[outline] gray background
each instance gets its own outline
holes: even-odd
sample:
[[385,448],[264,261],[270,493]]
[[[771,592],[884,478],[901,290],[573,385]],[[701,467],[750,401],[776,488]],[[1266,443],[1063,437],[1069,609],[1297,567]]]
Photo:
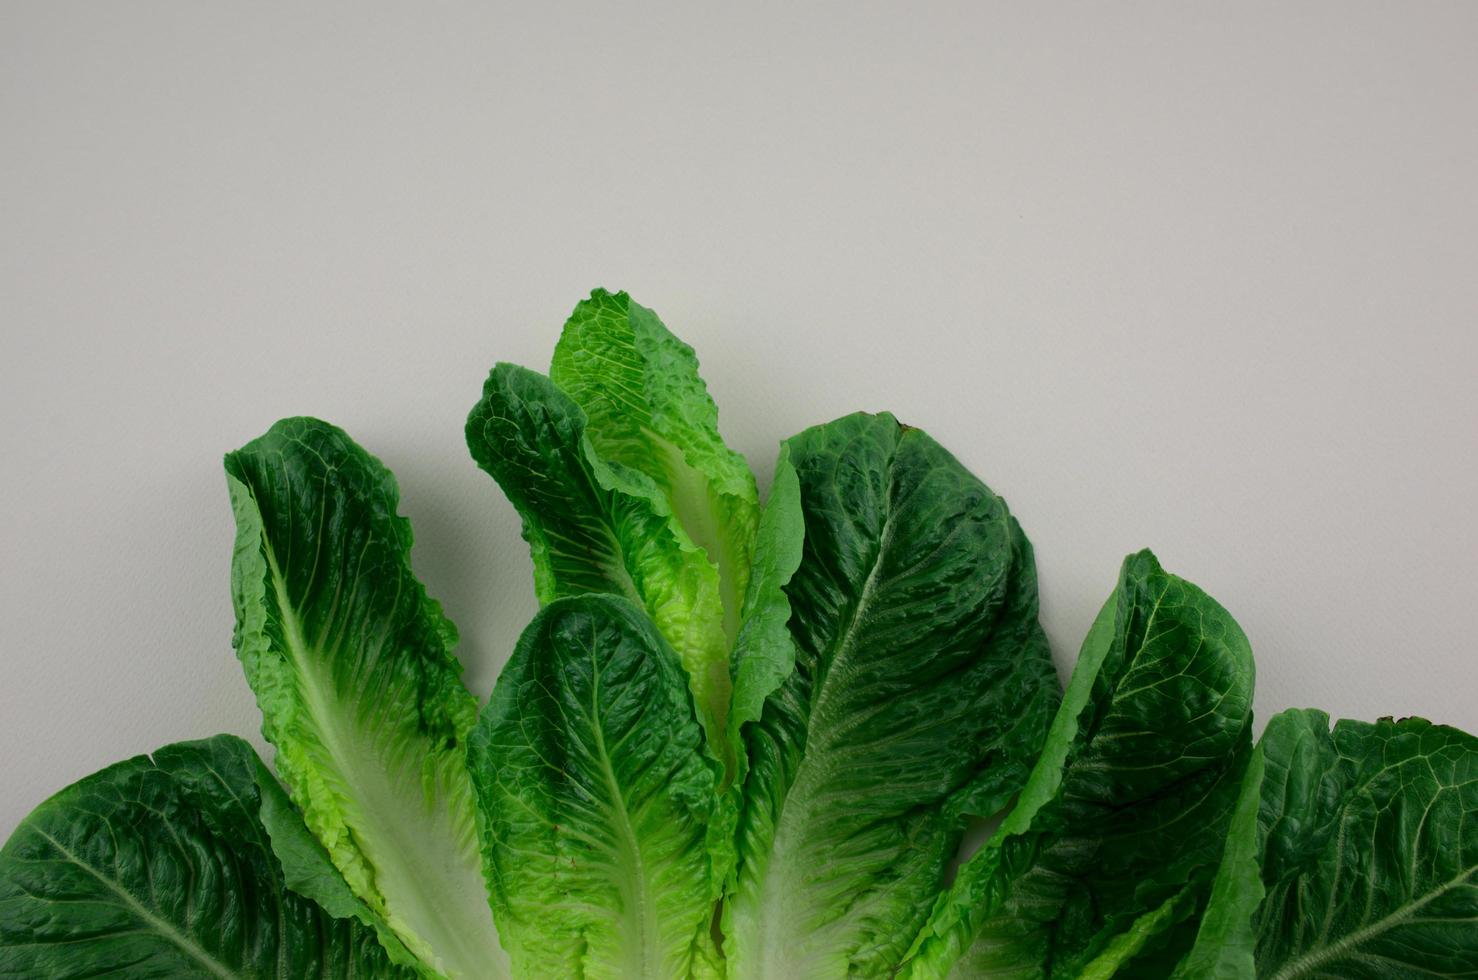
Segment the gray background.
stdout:
[[414,565],[461,628],[468,683],[483,698],[533,607],[529,562],[511,509],[465,454],[461,422],[497,358],[544,368],[564,315],[594,284],[629,289],[698,349],[728,437],[768,485],[777,439],[847,411],[886,409],[927,428],[1008,499],[1037,546],[1046,626],[1064,671],[1126,552],[1146,545],[1233,610],[1258,651],[1258,714],[1310,703],[1350,717],[1416,713],[1478,730],[1473,650],[1478,607],[1478,4],[1079,5],[1071,8],[898,4],[585,6],[89,4],[0,5],[0,659],[0,835],[51,791],[119,757],[223,730],[256,735],[255,707],[230,649],[230,517],[218,458],[286,414],[315,413],[340,423],[397,471],[418,537]]

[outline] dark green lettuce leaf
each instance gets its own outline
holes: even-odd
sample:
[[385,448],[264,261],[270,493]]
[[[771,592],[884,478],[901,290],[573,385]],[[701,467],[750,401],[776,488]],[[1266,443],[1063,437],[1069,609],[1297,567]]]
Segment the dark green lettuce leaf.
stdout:
[[1242,787],[1235,809],[1226,829],[1226,845],[1193,946],[1173,971],[1174,980],[1240,980],[1254,976],[1254,939],[1251,928],[1252,918],[1263,896],[1258,856],[1258,816],[1261,787],[1265,769],[1263,751],[1260,744],[1254,751],[1243,775]]
[[989,842],[966,863],[915,943],[905,977],[1043,978],[1052,977],[1164,976],[1175,962],[1162,954],[1166,944],[1185,943],[1215,869],[1249,757],[1253,663],[1247,640],[1230,615],[1200,589],[1164,571],[1148,551],[1127,558],[1117,588],[1088,634],[1039,761],[1016,805]]
[[286,419],[225,460],[237,529],[232,581],[237,620],[235,645],[264,717],[263,733],[277,747],[276,766],[312,830],[355,896],[428,968],[455,976],[498,976],[506,972],[482,878],[471,784],[465,768],[466,738],[475,722],[476,702],[460,682],[461,666],[452,654],[457,632],[411,572],[411,526],[397,514],[398,490],[392,474],[340,430],[315,419]]
[[[259,814],[265,792],[277,789],[249,746],[238,738],[222,735],[208,740],[171,745],[112,766],[65,789],[31,812],[0,852],[0,976],[22,978],[130,977],[305,978],[411,976],[391,963],[372,931],[351,918],[338,918],[288,888]],[[285,828],[291,811],[278,815]]]
[[493,904],[517,976],[532,978],[685,978],[707,954],[716,886],[706,838],[721,769],[707,752],[679,661],[643,612],[618,596],[588,595],[557,600],[541,611],[524,633],[472,735],[470,763],[483,815],[483,848]]
[[996,812],[1022,786],[1058,698],[1057,680],[1037,618],[1036,581],[1030,546],[1003,502],[928,436],[885,415],[853,415],[799,434],[788,442],[804,520],[803,558],[785,590],[795,667],[786,674],[788,651],[779,648],[755,661],[759,690],[782,681],[744,732],[750,763],[738,839],[741,863],[727,913],[725,949],[732,978],[888,976],[898,964],[942,885],[968,815]]
[[1231,837],[1195,947],[1178,976],[1190,979],[1231,977],[1393,980],[1415,977],[1478,977],[1478,776],[1478,737],[1416,718],[1368,723],[1342,719],[1330,730],[1328,714],[1314,710],[1292,710],[1273,718],[1259,743],[1265,769],[1249,772],[1247,799],[1256,799],[1256,848],[1249,860],[1250,819]]

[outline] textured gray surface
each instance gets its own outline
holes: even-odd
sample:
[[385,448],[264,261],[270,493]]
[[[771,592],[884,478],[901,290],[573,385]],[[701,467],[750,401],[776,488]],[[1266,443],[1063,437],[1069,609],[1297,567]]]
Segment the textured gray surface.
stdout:
[[258,730],[253,703],[230,650],[230,516],[218,458],[284,414],[315,413],[340,423],[397,471],[418,537],[415,566],[461,628],[470,686],[483,698],[533,607],[529,565],[512,510],[466,456],[460,426],[495,358],[544,367],[564,315],[592,284],[628,289],[698,348],[728,436],[767,483],[778,438],[853,409],[889,409],[936,435],[1009,500],[1037,546],[1047,628],[1064,670],[1126,553],[1143,545],[1221,599],[1245,626],[1259,656],[1258,714],[1310,703],[1352,717],[1416,713],[1478,730],[1472,648],[1478,625],[1478,79],[1478,7],[1459,3],[1250,5],[1204,14],[1168,5],[1052,13],[971,5],[559,8],[225,5],[21,3],[0,7],[0,615],[0,835],[47,793],[111,761],[179,738]]

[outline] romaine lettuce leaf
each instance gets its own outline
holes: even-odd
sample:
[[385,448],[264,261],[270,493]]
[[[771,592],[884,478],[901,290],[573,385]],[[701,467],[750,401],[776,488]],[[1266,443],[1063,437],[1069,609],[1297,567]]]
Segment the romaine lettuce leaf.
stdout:
[[[1478,738],[1416,718],[1335,724],[1319,710],[1285,712],[1252,744],[1253,659],[1245,636],[1222,606],[1143,552],[1127,558],[1062,693],[1038,622],[1033,550],[1004,503],[927,435],[886,415],[852,415],[786,440],[763,508],[746,460],[725,445],[694,352],[626,294],[595,290],[566,322],[547,376],[499,363],[467,420],[467,446],[520,512],[540,605],[480,718],[453,653],[457,632],[411,572],[411,535],[392,475],[339,429],[311,418],[286,419],[224,461],[237,530],[231,571],[237,648],[286,787],[234,736],[169,746],[91,775],[39,806],[0,850],[0,978],[126,976],[708,980],[1369,980],[1478,975]],[[990,838],[954,872],[966,823]]]
[[[259,813],[265,794],[277,789],[250,747],[237,737],[222,735],[208,740],[176,744],[115,764],[68,787],[37,808],[16,830],[0,854],[0,976],[33,978],[132,977],[301,978],[408,977],[412,974],[393,965],[371,931],[351,918],[338,918],[288,889]],[[286,828],[291,810],[278,814]]]
[[722,769],[707,751],[677,657],[639,608],[616,596],[588,595],[557,600],[540,611],[521,639],[473,733],[469,760],[482,810],[483,850],[495,913],[517,977],[687,978],[708,944],[716,888],[706,838]]
[[[1164,571],[1148,551],[1126,559],[1117,589],[1089,631],[1041,757],[1014,808],[987,844],[965,864],[917,940],[903,975],[912,978],[941,977],[1110,977],[1141,954],[1158,954],[1165,943],[1190,941],[1184,934],[1213,874],[1249,757],[1253,668],[1250,646],[1230,615],[1200,589]],[[1141,966],[1127,976],[1164,976]]]
[[[1058,697],[1057,681],[1037,619],[1036,582],[1030,547],[1004,503],[928,436],[885,415],[852,415],[788,440],[804,521],[803,558],[786,588],[795,664],[744,731],[750,762],[738,839],[741,864],[728,907],[725,948],[731,978],[886,976],[897,966],[941,886],[967,816],[995,812],[1021,787]],[[782,649],[755,661],[758,687],[771,686],[790,654]],[[749,655],[736,668],[749,671]]]
[[315,419],[286,419],[225,460],[237,529],[232,578],[237,621],[235,645],[264,717],[263,733],[277,747],[276,768],[351,890],[427,968],[454,976],[506,976],[481,873],[472,790],[465,765],[466,739],[475,721],[476,703],[460,682],[460,665],[452,654],[457,632],[410,571],[410,524],[397,514],[398,492],[393,476],[341,430]]
[[1271,719],[1258,746],[1266,768],[1248,772],[1248,799],[1257,799],[1255,862],[1247,846],[1249,819],[1230,837],[1212,902],[1203,920],[1196,945],[1178,975],[1189,980],[1212,977],[1383,979],[1478,976],[1478,832],[1478,737],[1416,718],[1368,723],[1342,719],[1331,730],[1327,713],[1293,709]]
[[542,604],[561,596],[600,591],[627,597],[647,610],[686,668],[699,717],[711,744],[731,770],[735,763],[724,736],[730,695],[730,652],[738,634],[760,510],[754,479],[745,460],[724,445],[717,427],[717,410],[700,376],[693,350],[670,333],[652,311],[619,294],[597,289],[569,317],[553,357],[550,378],[507,364],[496,365],[467,421],[466,436],[473,459],[497,481],[520,514],[533,557],[536,592]]
[[592,445],[602,457],[647,475],[661,488],[679,524],[718,569],[724,633],[731,645],[737,633],[748,579],[759,509],[755,480],[745,459],[724,445],[717,426],[717,410],[700,375],[694,350],[668,331],[653,311],[631,301],[627,294],[598,289],[575,309],[565,326],[551,362],[550,379],[585,411]]
[[497,481],[520,514],[533,557],[536,591],[542,605],[559,597],[595,593],[619,594],[645,608],[686,668],[699,719],[716,751],[721,751],[730,690],[729,655],[719,571],[676,519],[671,501],[649,475],[600,456],[593,447],[585,414],[578,405],[544,376],[514,365],[498,364],[487,379],[482,398],[469,415],[466,428],[467,443],[475,461]]
[[1171,974],[1177,980],[1242,980],[1255,976],[1252,918],[1264,894],[1260,874],[1258,850],[1258,814],[1265,768],[1263,750],[1260,744],[1254,751],[1243,775],[1242,789],[1226,831],[1226,845],[1192,948]]
[[259,815],[287,888],[309,899],[336,918],[352,918],[373,929],[392,962],[416,968],[423,974],[430,972],[404,945],[382,916],[378,915],[352,891],[321,842],[311,832],[280,783],[253,752],[253,759],[261,800]]
[[731,668],[733,683],[728,728],[730,748],[738,763],[732,774],[737,787],[741,787],[749,766],[744,741],[745,727],[760,719],[766,701],[794,671],[796,650],[789,628],[791,605],[785,590],[802,562],[804,523],[798,477],[787,445],[782,445],[771,488],[758,525],[749,587],[741,610],[741,625],[732,655]]

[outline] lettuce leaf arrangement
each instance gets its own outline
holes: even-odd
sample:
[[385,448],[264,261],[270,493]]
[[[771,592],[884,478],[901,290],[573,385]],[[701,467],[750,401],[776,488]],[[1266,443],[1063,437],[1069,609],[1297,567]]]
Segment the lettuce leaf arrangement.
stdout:
[[[565,324],[548,375],[497,364],[466,422],[468,448],[522,515],[540,605],[481,712],[460,678],[455,629],[413,574],[394,476],[341,430],[317,419],[288,418],[224,460],[237,531],[232,563],[236,650],[261,709],[276,773],[232,735],[171,745],[88,776],[36,808],[0,852],[0,977],[902,978],[1385,978],[1478,976],[1478,738],[1418,719],[1333,723],[1318,710],[1284,712],[1253,740],[1253,652],[1227,610],[1144,551],[1127,558],[1062,690],[1040,625],[1033,549],[1004,502],[927,434],[886,414],[846,416],[785,440],[763,505],[746,461],[725,446],[692,350],[627,295],[596,291]],[[995,828],[973,854],[960,854],[967,827]]]

